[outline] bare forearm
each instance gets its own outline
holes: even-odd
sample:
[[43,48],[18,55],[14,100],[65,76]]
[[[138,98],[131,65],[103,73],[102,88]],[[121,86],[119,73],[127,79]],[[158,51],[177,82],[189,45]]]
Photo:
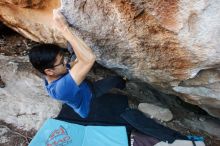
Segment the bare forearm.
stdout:
[[73,33],[69,27],[68,27],[64,29],[62,33],[63,33],[63,35],[70,43],[71,44],[74,51],[79,61],[81,60],[82,61],[88,62],[95,61],[95,55],[92,50],[92,49],[87,46],[84,41]]

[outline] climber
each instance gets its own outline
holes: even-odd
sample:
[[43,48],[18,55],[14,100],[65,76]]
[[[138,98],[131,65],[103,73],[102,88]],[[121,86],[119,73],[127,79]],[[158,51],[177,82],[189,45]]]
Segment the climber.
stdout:
[[90,70],[95,62],[96,57],[92,50],[86,45],[84,41],[74,34],[71,30],[65,18],[62,13],[58,10],[53,10],[53,21],[55,27],[71,45],[76,56],[76,58],[74,61],[67,63],[63,51],[64,49],[52,44],[43,44],[32,47],[29,53],[29,57],[30,61],[34,67],[43,74],[45,75],[45,85],[48,93],[51,97],[61,101],[69,106],[78,114],[83,118],[86,118],[89,114],[90,108],[90,104],[93,98],[97,98],[108,92],[110,89],[115,88],[123,89],[125,86],[125,82],[122,78],[118,76],[110,77],[92,83],[86,80],[85,79],[87,74]]

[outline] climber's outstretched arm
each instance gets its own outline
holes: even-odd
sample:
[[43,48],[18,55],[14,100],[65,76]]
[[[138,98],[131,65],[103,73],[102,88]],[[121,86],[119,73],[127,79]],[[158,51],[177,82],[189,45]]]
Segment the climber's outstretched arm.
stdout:
[[88,47],[82,39],[81,39],[72,32],[67,22],[66,21],[65,17],[61,14],[59,10],[54,10],[53,12],[54,18],[54,22],[55,26],[70,43],[75,53],[77,58],[73,66],[70,71],[70,73],[72,77],[78,85],[84,80],[88,72],[89,72],[93,65],[95,61],[96,57],[91,48]]

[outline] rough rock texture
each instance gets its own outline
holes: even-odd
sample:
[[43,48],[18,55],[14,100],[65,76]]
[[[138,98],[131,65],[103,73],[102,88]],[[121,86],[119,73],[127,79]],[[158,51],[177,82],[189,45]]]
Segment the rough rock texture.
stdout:
[[47,118],[56,116],[60,110],[60,104],[54,100],[49,97],[43,87],[43,80],[35,74],[34,74],[30,68],[32,66],[28,62],[28,57],[8,57],[0,55],[0,73],[2,80],[6,83],[6,87],[0,89],[0,120],[4,120],[5,122],[10,123],[17,126],[18,128],[22,128],[24,130],[29,130],[33,129],[37,130]]
[[[56,8],[60,5],[58,0],[22,0],[24,1],[18,0],[0,0],[0,21],[2,20],[7,26],[12,28],[24,36],[30,38],[35,41],[47,42],[48,43],[57,42],[59,43],[64,42],[64,39],[55,32],[52,26],[52,9]],[[35,8],[38,6],[39,4],[39,8]]]
[[4,136],[8,133],[9,133],[9,130],[5,127],[0,126],[0,144],[3,144],[9,142],[9,140],[8,136]]
[[172,120],[173,118],[172,112],[169,109],[160,107],[152,104],[146,103],[141,103],[138,105],[138,109],[148,116],[150,116],[150,118],[154,118],[161,121],[165,121],[167,122]]
[[14,5],[24,8],[41,8],[45,6],[46,2],[48,2],[48,0],[3,0],[1,1],[0,2],[0,3],[5,5],[9,4],[10,5]]
[[214,0],[210,1],[206,0],[166,0],[104,0],[100,1],[88,0],[63,0],[61,4],[59,0],[43,1],[36,0],[26,1],[19,1],[0,0],[0,19],[6,24],[25,36],[39,42],[46,42],[64,44],[64,40],[52,26],[52,9],[60,6],[63,13],[67,18],[72,27],[94,50],[97,56],[97,61],[101,64],[118,72],[119,74],[124,75],[131,79],[137,78],[152,85],[154,87],[166,93],[178,93],[186,101],[198,105],[214,116],[220,118],[220,100],[218,87],[220,83],[218,79],[219,74],[220,54],[219,48],[220,44],[219,38],[220,34],[220,0]]

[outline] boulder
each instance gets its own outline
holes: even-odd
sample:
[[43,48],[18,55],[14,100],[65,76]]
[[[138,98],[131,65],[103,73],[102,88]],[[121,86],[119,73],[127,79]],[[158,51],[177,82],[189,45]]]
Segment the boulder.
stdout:
[[147,103],[141,103],[138,105],[138,109],[142,112],[147,116],[151,118],[152,118],[156,119],[160,121],[164,121],[167,122],[172,120],[173,119],[173,115],[171,111],[167,108],[163,108],[159,106],[153,104]]
[[[138,79],[151,85],[161,91],[171,94],[178,94],[183,100],[199,106],[215,117],[220,118],[220,110],[219,101],[220,103],[219,89],[216,87],[219,83],[218,77],[219,75],[220,53],[219,49],[220,43],[219,39],[220,33],[220,0],[214,0],[211,1],[203,0],[192,1],[188,0],[174,0],[170,1],[158,0],[104,0],[100,1],[84,0],[79,1],[75,0],[64,0],[42,1],[38,0],[20,1],[0,0],[0,20],[5,24],[25,36],[31,39],[39,42],[60,44],[62,46],[66,44],[65,40],[59,32],[53,28],[52,13],[52,9],[60,7],[61,11],[65,16],[70,24],[74,32],[85,40],[88,45],[92,48],[97,56],[97,62],[106,67],[111,69],[124,76],[125,75],[130,79]],[[198,85],[198,77],[200,81]]]
[[40,128],[45,120],[49,118],[57,116],[61,108],[61,104],[54,100],[48,96],[44,87],[44,81],[34,72],[33,67],[31,70],[31,65],[28,61],[28,57],[9,57],[0,55],[0,73],[1,77],[5,84],[5,88],[0,88],[0,119],[8,123],[12,124],[21,129],[25,130],[29,130],[33,129],[36,130]]

